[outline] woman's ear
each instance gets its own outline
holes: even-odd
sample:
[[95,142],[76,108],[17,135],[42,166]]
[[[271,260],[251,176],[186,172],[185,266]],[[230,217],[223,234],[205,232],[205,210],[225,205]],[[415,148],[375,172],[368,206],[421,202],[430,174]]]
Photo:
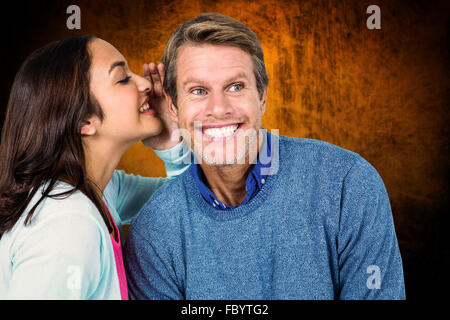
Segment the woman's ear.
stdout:
[[169,112],[170,117],[172,121],[178,124],[178,111],[177,107],[173,104],[172,98],[166,93],[164,93],[166,99],[168,104]]
[[92,136],[96,134],[97,132],[98,117],[93,116],[87,120],[83,121],[82,124],[80,132],[82,136]]

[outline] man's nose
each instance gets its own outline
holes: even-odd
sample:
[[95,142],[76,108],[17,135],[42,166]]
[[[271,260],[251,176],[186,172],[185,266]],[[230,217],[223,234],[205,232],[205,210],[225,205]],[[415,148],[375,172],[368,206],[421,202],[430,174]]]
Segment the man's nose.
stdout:
[[224,93],[220,92],[215,92],[217,93],[211,93],[207,104],[206,115],[207,116],[218,118],[223,118],[232,113],[232,106],[229,100]]

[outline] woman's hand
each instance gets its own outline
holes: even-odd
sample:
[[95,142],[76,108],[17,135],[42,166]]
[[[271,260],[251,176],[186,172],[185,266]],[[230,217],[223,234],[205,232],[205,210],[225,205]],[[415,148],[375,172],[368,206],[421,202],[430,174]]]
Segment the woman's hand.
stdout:
[[160,134],[142,140],[143,144],[155,150],[163,150],[172,148],[181,141],[181,135],[175,135],[178,128],[178,124],[172,121],[169,116],[168,105],[163,87],[164,73],[164,66],[161,62],[157,67],[154,63],[143,64],[143,77],[150,81],[152,87],[149,93],[149,104],[151,108],[155,110],[157,118],[160,118],[163,124],[163,129]]

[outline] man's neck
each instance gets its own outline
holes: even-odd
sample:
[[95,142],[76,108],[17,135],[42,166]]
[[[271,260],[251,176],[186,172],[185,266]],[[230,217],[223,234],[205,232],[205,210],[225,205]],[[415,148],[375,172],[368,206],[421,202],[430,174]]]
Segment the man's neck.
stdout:
[[204,182],[221,202],[229,206],[239,206],[245,199],[247,191],[246,188],[246,181],[248,176],[257,160],[264,138],[260,132],[257,140],[258,152],[255,159],[250,159],[250,154],[247,154],[245,164],[216,165],[208,164],[204,162],[200,164],[200,166],[204,174],[205,178]]
[[253,166],[248,164],[220,165],[210,165],[204,163],[200,165],[206,179],[205,183],[221,202],[229,206],[236,206],[242,203],[246,196],[246,179]]

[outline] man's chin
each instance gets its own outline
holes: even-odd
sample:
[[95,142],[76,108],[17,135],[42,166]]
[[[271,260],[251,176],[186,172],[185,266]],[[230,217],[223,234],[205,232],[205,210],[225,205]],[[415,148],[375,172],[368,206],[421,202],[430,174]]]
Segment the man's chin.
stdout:
[[244,148],[243,150],[235,152],[230,151],[230,153],[225,154],[221,152],[204,152],[200,154],[196,152],[196,158],[201,159],[203,163],[210,165],[223,166],[236,165],[249,164],[248,148]]
[[[219,166],[227,166],[239,164],[239,162],[237,159],[228,160],[224,160],[219,158],[213,157],[203,157],[202,159],[204,164]],[[240,163],[241,165],[242,163],[242,162]]]

